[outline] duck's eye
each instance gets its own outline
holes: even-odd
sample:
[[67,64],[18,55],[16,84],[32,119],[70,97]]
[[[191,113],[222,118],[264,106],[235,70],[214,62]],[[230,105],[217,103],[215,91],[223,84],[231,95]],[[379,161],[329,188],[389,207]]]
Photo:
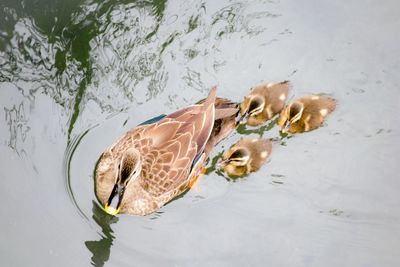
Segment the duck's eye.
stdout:
[[117,176],[118,178],[121,173],[121,165],[119,162],[117,169]]
[[131,168],[134,167],[130,164],[125,164],[122,166],[121,173],[121,182],[124,183],[130,178],[132,173],[134,170]]

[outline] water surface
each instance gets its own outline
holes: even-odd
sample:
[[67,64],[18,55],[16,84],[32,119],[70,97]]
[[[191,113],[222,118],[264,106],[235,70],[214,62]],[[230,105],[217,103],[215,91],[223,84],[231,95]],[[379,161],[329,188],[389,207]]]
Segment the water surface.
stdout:
[[[353,0],[345,2],[311,1],[99,1],[95,0],[53,1],[14,1],[0,0],[0,195],[1,229],[0,254],[3,266],[91,266],[248,266],[400,266],[400,228],[400,182],[397,168],[400,152],[400,77],[400,22],[398,1],[365,1]],[[127,216],[109,217],[99,207],[94,193],[93,174],[95,163],[104,149],[130,128],[149,118],[189,105],[204,97],[211,86],[217,85],[219,95],[240,101],[252,86],[263,81],[279,81],[288,79],[292,82],[291,99],[310,93],[328,93],[338,100],[338,108],[321,129],[289,138],[274,146],[270,161],[258,172],[233,182],[214,170],[202,176],[195,188],[150,216],[142,217]],[[213,159],[244,135],[279,138],[278,128],[267,124],[261,128],[243,128],[215,148]]]

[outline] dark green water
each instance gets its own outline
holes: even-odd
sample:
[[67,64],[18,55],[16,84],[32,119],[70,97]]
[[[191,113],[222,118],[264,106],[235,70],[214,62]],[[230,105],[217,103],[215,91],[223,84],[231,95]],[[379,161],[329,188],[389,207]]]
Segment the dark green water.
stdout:
[[[398,169],[400,150],[400,22],[398,1],[289,1],[90,1],[0,0],[0,250],[1,266],[185,266],[400,266],[400,182]],[[114,218],[106,215],[98,205],[94,194],[93,172],[96,161],[103,150],[130,128],[147,119],[191,104],[204,97],[211,86],[218,85],[218,94],[239,102],[252,86],[262,81],[279,81],[288,79],[293,83],[291,98],[324,91],[339,100],[338,108],[321,129],[285,140],[282,145],[275,145],[270,161],[259,172],[232,182],[214,171],[202,177],[193,190],[148,217],[119,216]],[[214,158],[243,135],[279,137],[277,128],[267,125],[259,129],[241,129],[214,149]]]

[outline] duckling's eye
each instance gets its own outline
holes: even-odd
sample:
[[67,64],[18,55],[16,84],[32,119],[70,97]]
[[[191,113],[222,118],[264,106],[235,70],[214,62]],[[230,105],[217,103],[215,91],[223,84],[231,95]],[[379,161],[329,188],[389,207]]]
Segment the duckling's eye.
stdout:
[[236,150],[238,151],[233,152],[230,157],[233,161],[235,159],[237,158],[241,158],[242,156],[242,151],[240,150]]
[[289,119],[295,117],[297,113],[298,113],[296,109],[292,108],[291,108],[289,112]]
[[302,107],[299,104],[295,103],[291,105],[289,111],[289,119],[293,118],[294,117],[301,112]]
[[249,108],[249,112],[251,112],[255,110],[259,105],[259,103],[255,101],[251,101]]
[[245,150],[241,149],[237,149],[237,150],[233,152],[229,158],[232,160],[240,160],[242,158],[246,157],[248,154],[249,153]]

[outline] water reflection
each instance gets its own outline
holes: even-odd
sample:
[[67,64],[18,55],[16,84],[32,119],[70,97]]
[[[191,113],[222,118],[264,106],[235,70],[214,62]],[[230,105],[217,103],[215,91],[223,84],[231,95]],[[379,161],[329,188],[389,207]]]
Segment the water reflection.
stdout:
[[237,133],[245,135],[256,134],[261,138],[266,132],[271,130],[276,124],[276,119],[269,120],[266,124],[259,127],[258,128],[250,127],[250,129],[247,128],[249,127],[245,124],[240,124],[237,129]]
[[222,158],[223,154],[223,152],[219,152],[218,154],[213,157],[211,158],[213,159],[208,158],[206,162],[206,166],[210,166],[208,167],[207,168],[205,174],[207,174],[207,175],[215,171],[218,175],[222,175],[222,173],[218,167],[217,166],[218,160]]
[[4,107],[5,115],[5,120],[9,129],[8,129],[10,134],[10,138],[8,142],[8,146],[17,152],[18,156],[25,152],[22,143],[25,142],[28,133],[30,129],[30,127],[26,125],[28,120],[26,115],[25,110],[23,103],[21,103],[18,107],[14,105],[11,109]]
[[[340,6],[329,2],[229,1],[196,1],[64,0],[13,1],[8,0],[0,2],[0,102],[3,121],[0,125],[2,194],[3,208],[13,203],[21,207],[4,217],[1,227],[7,237],[3,243],[5,265],[27,265],[45,261],[73,265],[91,260],[93,265],[102,266],[112,258],[111,247],[121,254],[121,239],[129,252],[140,251],[144,257],[137,265],[147,265],[153,256],[162,260],[178,255],[169,265],[217,265],[230,260],[238,265],[261,264],[292,266],[322,265],[325,261],[337,266],[337,252],[342,253],[340,258],[356,265],[387,263],[397,267],[396,248],[399,230],[396,165],[398,160],[398,121],[394,115],[398,109],[398,53],[396,36],[390,33],[399,28],[394,3],[383,4],[370,2],[360,10],[358,1],[350,1],[345,12]],[[256,174],[244,183],[226,183],[224,174],[215,168],[222,151],[216,150],[209,162],[208,175],[200,185],[208,188],[194,199],[205,199],[194,204],[190,195],[154,214],[147,221],[131,220],[126,230],[123,221],[107,215],[94,199],[92,169],[99,155],[110,138],[138,123],[137,119],[170,111],[196,101],[210,85],[218,84],[222,95],[238,99],[248,87],[264,79],[281,79],[288,76],[298,85],[296,92],[309,93],[301,88],[332,88],[342,105],[325,129],[290,139],[290,146],[274,150],[272,164],[267,165],[271,180]],[[282,146],[292,137],[275,132],[272,122],[259,128],[239,127],[236,139],[240,135],[271,136]],[[56,226],[57,222],[78,235],[71,236],[70,247]],[[46,203],[42,210],[50,212],[45,216],[32,212],[35,203]],[[187,236],[171,245],[172,233],[184,230]],[[150,237],[156,241],[152,245],[136,242]],[[114,236],[117,229],[120,233],[135,231],[135,235]],[[239,250],[248,257],[231,258]],[[91,236],[94,228],[99,230],[99,238]],[[241,240],[232,249],[231,238]],[[208,235],[211,241],[195,242]],[[44,242],[36,242],[38,230]],[[43,252],[52,251],[41,258]],[[288,251],[293,257],[285,257]]]
[[92,202],[93,206],[92,210],[93,214],[92,217],[95,222],[101,227],[101,235],[100,233],[101,238],[100,240],[86,241],[85,245],[92,254],[91,261],[92,265],[97,266],[103,266],[108,260],[110,256],[110,252],[113,242],[114,238],[113,231],[111,227],[111,224],[118,222],[118,218],[114,216],[109,215],[103,211],[103,209],[94,201]]
[[[41,93],[49,94],[59,105],[65,108],[65,114],[69,113],[68,130],[68,139],[70,139],[74,126],[83,110],[86,101],[95,100],[105,112],[107,107],[113,111],[118,109],[122,106],[108,105],[99,96],[99,92],[88,92],[87,87],[93,82],[96,89],[98,80],[93,81],[93,76],[98,77],[98,71],[105,67],[112,68],[113,66],[100,60],[93,66],[93,59],[97,59],[96,47],[100,46],[106,49],[108,44],[113,43],[118,51],[122,51],[113,61],[123,62],[128,52],[142,40],[128,40],[120,37],[116,31],[124,23],[123,32],[130,34],[143,27],[139,24],[123,18],[118,21],[120,14],[116,11],[126,7],[118,1],[107,1],[100,4],[89,1],[79,6],[81,1],[71,2],[67,5],[63,5],[62,13],[57,7],[49,10],[58,14],[50,17],[56,17],[56,22],[48,21],[43,14],[37,15],[37,8],[31,7],[30,3],[21,7],[17,1],[15,7],[4,7],[5,17],[4,32],[1,39],[0,64],[0,82],[9,82],[16,86],[23,96],[31,100],[33,105],[36,94]],[[130,101],[134,99],[132,87],[137,84],[126,81],[121,75],[130,76],[139,81],[148,76],[154,77],[149,81],[150,88],[147,100],[158,94],[162,89],[167,76],[159,71],[161,59],[154,53],[148,54],[137,53],[136,62],[130,62],[126,66],[134,66],[131,71],[119,71],[114,80],[118,86],[119,90],[125,91],[125,97]],[[153,14],[156,22],[161,20],[165,6],[165,1],[153,1],[138,5],[128,4],[126,9],[135,12],[139,9],[143,10],[141,17],[151,19]],[[127,12],[126,18],[138,19]],[[146,29],[141,30],[147,35],[142,38],[150,38]],[[154,26],[151,30],[155,35],[158,26]],[[27,15],[27,8],[31,8],[31,15]],[[109,37],[108,32],[114,35]],[[50,28],[51,23],[56,23]],[[129,89],[124,85],[129,84]],[[69,16],[70,21],[65,20]]]
[[[72,165],[72,161],[77,158],[80,160],[81,155],[81,151],[78,150],[80,143],[87,141],[85,138],[91,131],[97,127],[93,127],[74,137],[69,143],[65,152],[64,171],[66,179],[66,188],[72,202],[76,208],[79,214],[87,224],[91,226],[91,229],[97,229],[98,225],[102,232],[98,234],[102,237],[98,240],[91,240],[85,241],[85,245],[92,254],[91,261],[92,265],[97,266],[103,266],[108,260],[110,256],[111,247],[113,244],[114,237],[112,227],[111,229],[111,224],[118,222],[118,218],[107,214],[98,203],[96,200],[92,200],[91,219],[88,210],[85,210],[85,205],[83,203],[79,203],[79,196],[73,186],[75,181],[72,179],[82,179],[82,177],[72,177],[73,169],[80,169],[81,166]],[[96,227],[92,227],[94,223]],[[83,173],[82,171],[77,173]]]
[[[60,125],[67,134],[68,141],[77,133],[82,131],[81,124],[86,127],[101,121],[102,116],[96,121],[86,116],[85,111],[88,102],[94,102],[103,113],[111,113],[123,109],[135,103],[139,105],[157,97],[171,83],[170,76],[174,69],[164,63],[173,61],[181,65],[181,60],[192,61],[197,57],[210,55],[214,59],[210,66],[216,70],[225,67],[224,60],[219,60],[220,46],[205,46],[198,41],[229,38],[231,34],[239,33],[249,38],[262,32],[263,28],[258,20],[277,16],[266,11],[248,12],[249,3],[241,3],[224,6],[209,15],[205,3],[196,3],[197,10],[188,9],[192,4],[183,5],[178,8],[185,11],[185,16],[172,15],[165,18],[166,1],[131,2],[109,1],[76,1],[65,3],[58,1],[52,2],[47,16],[43,16],[37,6],[30,3],[8,3],[4,10],[4,32],[1,39],[0,64],[0,81],[10,82],[34,105],[36,95],[42,93],[48,95],[63,108]],[[210,84],[203,82],[216,77],[205,77],[195,67],[188,66],[180,78],[185,85],[201,91]],[[21,123],[28,129],[29,118]],[[186,37],[197,35],[194,42]],[[211,23],[207,21],[211,15]],[[74,131],[78,123],[79,128]]]
[[64,165],[63,163],[64,170],[63,170],[65,178],[65,182],[66,190],[68,193],[72,202],[76,208],[82,218],[86,219],[86,221],[90,221],[88,217],[82,209],[79,204],[75,197],[73,188],[72,187],[71,163],[78,146],[83,139],[89,132],[92,128],[88,129],[82,133],[71,140],[71,142],[68,142],[67,148],[65,152],[64,159]]

